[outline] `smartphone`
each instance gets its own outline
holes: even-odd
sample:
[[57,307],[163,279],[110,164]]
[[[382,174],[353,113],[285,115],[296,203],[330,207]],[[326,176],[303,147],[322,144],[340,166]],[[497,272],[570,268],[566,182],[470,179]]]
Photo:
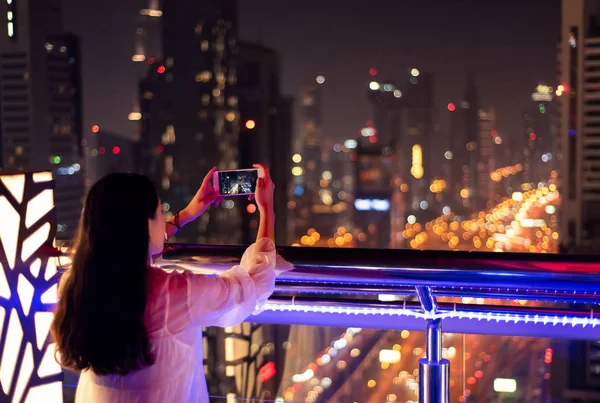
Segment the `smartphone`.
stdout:
[[215,171],[213,175],[213,184],[221,196],[227,196],[250,195],[255,193],[258,176],[258,169],[242,169],[238,170]]

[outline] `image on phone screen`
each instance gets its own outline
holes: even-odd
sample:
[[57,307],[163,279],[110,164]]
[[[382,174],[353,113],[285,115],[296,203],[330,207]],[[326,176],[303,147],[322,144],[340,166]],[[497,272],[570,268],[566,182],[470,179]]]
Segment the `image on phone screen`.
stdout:
[[221,195],[247,195],[255,193],[256,185],[258,177],[258,170],[239,170],[235,171],[222,171],[218,172],[219,189]]

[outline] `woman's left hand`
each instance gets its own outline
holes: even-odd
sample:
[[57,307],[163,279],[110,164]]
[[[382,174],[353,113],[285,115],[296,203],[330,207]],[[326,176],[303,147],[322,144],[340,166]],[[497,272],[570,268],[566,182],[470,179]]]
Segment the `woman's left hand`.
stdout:
[[180,214],[180,219],[186,223],[194,220],[204,213],[212,203],[217,207],[223,199],[223,197],[219,197],[212,183],[213,173],[218,169],[214,166],[205,177],[199,189],[189,204]]

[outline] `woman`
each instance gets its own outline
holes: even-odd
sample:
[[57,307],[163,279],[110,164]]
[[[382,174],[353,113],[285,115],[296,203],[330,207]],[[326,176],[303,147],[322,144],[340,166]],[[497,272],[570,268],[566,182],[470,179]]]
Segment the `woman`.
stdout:
[[72,267],[63,277],[59,293],[60,298],[52,328],[61,364],[70,369],[81,372],[75,402],[140,402],[209,402],[203,370],[202,326],[232,326],[240,323],[264,303],[273,291],[275,276],[274,216],[273,203],[274,185],[266,168],[261,165],[255,165],[260,171],[255,197],[260,214],[260,222],[256,242],[245,251],[240,264],[219,276],[213,277],[190,273],[168,273],[150,266],[151,257],[162,252],[165,240],[220,200],[210,182],[215,168],[209,172],[191,203],[165,224],[161,202],[152,183],[144,176],[133,174],[111,174],[97,182],[89,191],[82,214]]

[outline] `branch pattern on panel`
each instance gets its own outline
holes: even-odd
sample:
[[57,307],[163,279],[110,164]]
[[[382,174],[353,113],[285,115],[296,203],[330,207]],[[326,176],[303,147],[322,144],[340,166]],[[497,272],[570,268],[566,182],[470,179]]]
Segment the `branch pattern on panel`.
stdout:
[[50,172],[10,174],[0,175],[0,402],[62,402],[62,372],[54,357],[55,345],[50,343],[49,331],[57,298],[57,284],[59,276],[54,259],[36,254],[40,247],[51,244],[56,234],[56,221],[53,192],[54,183]]

